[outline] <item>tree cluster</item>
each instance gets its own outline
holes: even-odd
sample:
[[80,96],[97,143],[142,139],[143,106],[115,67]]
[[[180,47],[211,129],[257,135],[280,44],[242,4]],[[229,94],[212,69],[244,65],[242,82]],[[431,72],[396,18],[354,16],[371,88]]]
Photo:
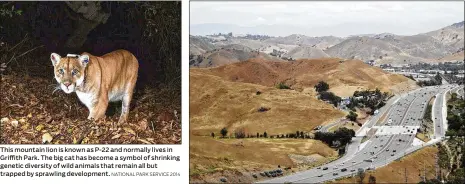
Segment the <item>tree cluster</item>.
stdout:
[[329,84],[323,81],[319,81],[314,87],[316,91],[317,91],[319,95],[319,99],[326,101],[332,104],[333,104],[336,108],[342,99],[338,96],[331,92],[328,92],[329,88]]
[[447,114],[448,132],[447,130],[446,135],[451,136],[465,136],[465,100],[460,99],[455,96],[457,95],[452,95],[452,98],[447,102],[451,105],[448,105]]
[[419,81],[418,80],[417,85],[424,87],[422,86],[432,86],[441,85],[442,83],[442,77],[438,74],[436,74],[435,77],[430,80],[424,81]]
[[[386,92],[382,93],[379,89],[374,90],[355,91],[352,97],[350,99],[350,103],[346,106],[353,111],[355,111],[355,107],[363,108],[367,107],[371,109],[370,113],[369,114],[373,115],[375,110],[380,108],[384,106],[385,105],[385,101],[389,98],[389,94]],[[360,98],[354,98],[356,97],[362,97]]]
[[355,131],[354,130],[343,127],[341,128],[340,128],[334,132],[316,132],[315,135],[314,139],[320,140],[330,146],[335,146],[337,145],[333,145],[338,141],[340,143],[339,146],[340,147],[347,145],[355,135]]
[[354,111],[350,111],[350,113],[346,116],[349,120],[353,121],[357,121],[356,120],[358,116],[359,115],[354,112]]

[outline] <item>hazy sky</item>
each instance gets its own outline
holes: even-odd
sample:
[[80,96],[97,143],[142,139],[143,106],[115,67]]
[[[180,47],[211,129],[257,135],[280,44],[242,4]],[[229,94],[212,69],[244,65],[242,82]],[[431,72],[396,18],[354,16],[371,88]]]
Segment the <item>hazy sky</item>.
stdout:
[[[335,36],[346,36],[354,34],[382,33],[387,32],[402,35],[410,35],[427,32],[441,28],[464,20],[464,1],[446,2],[417,2],[413,1],[403,2],[386,1],[382,2],[368,2],[358,1],[348,2],[340,1],[330,2],[304,1],[284,2],[273,1],[267,2],[263,1],[251,2],[240,1],[232,2],[208,1],[190,1],[190,16],[191,26],[201,24],[230,24],[243,27],[284,26],[277,34],[291,34],[295,33],[306,34],[309,36],[321,36],[331,34]],[[286,26],[294,29],[286,29]],[[302,28],[300,31],[294,28]]]

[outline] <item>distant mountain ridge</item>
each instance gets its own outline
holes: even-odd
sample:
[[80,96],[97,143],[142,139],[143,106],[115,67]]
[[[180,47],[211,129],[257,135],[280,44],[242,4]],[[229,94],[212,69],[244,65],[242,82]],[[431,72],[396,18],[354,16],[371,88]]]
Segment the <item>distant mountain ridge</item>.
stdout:
[[[224,48],[226,46],[235,45],[233,49],[240,50],[247,48],[244,52],[254,52],[261,53],[260,57],[275,59],[283,58],[302,59],[306,59],[332,57],[337,57],[347,59],[373,60],[378,64],[403,64],[423,62],[428,62],[442,58],[458,58],[456,57],[448,57],[464,49],[464,20],[437,30],[409,36],[403,36],[390,33],[370,34],[353,35],[345,38],[333,36],[328,36],[312,37],[300,34],[294,34],[286,36],[274,37],[266,39],[251,39],[239,38],[232,36],[221,36],[222,39],[214,40],[209,43],[205,43],[205,37],[199,36],[191,36],[190,43],[191,49],[190,53],[196,55],[201,55],[211,50]],[[219,58],[235,58],[232,63],[239,61],[242,58],[255,58],[251,57],[234,56],[234,54],[244,55],[238,51],[234,51],[234,53],[229,52],[223,57],[224,52],[218,53]],[[225,61],[215,62],[213,57],[212,63],[225,63]],[[266,54],[268,54],[277,57],[267,57]]]

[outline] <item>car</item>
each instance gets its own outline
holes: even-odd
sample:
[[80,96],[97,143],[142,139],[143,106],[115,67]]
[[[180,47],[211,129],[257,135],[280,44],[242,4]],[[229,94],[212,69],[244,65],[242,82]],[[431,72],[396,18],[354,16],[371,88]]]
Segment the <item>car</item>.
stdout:
[[386,151],[389,151],[389,149],[386,149]]
[[352,163],[356,163],[356,161],[352,161]]
[[333,173],[333,177],[334,176],[338,175],[338,173]]
[[394,156],[394,153],[392,153],[391,156]]
[[339,169],[338,168],[338,167],[334,167],[333,170]]
[[322,177],[324,175],[318,175],[318,177]]
[[317,167],[317,169],[321,169],[321,167]]
[[343,168],[342,170],[341,168],[341,172],[343,172],[347,171],[347,168]]
[[393,150],[393,152],[396,152],[396,150]]
[[328,167],[324,167],[323,170],[328,170]]
[[357,170],[353,169],[349,172],[355,172]]

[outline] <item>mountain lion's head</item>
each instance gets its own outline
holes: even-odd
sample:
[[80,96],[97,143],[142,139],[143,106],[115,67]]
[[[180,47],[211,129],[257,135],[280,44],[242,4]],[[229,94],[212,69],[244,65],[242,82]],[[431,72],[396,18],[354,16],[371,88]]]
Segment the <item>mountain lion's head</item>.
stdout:
[[55,78],[59,84],[61,89],[66,93],[70,93],[75,92],[77,86],[79,86],[83,83],[84,79],[85,69],[89,60],[89,55],[72,55],[68,54],[67,57],[62,58],[59,54],[53,53],[51,55],[51,60],[54,67],[54,74]]

